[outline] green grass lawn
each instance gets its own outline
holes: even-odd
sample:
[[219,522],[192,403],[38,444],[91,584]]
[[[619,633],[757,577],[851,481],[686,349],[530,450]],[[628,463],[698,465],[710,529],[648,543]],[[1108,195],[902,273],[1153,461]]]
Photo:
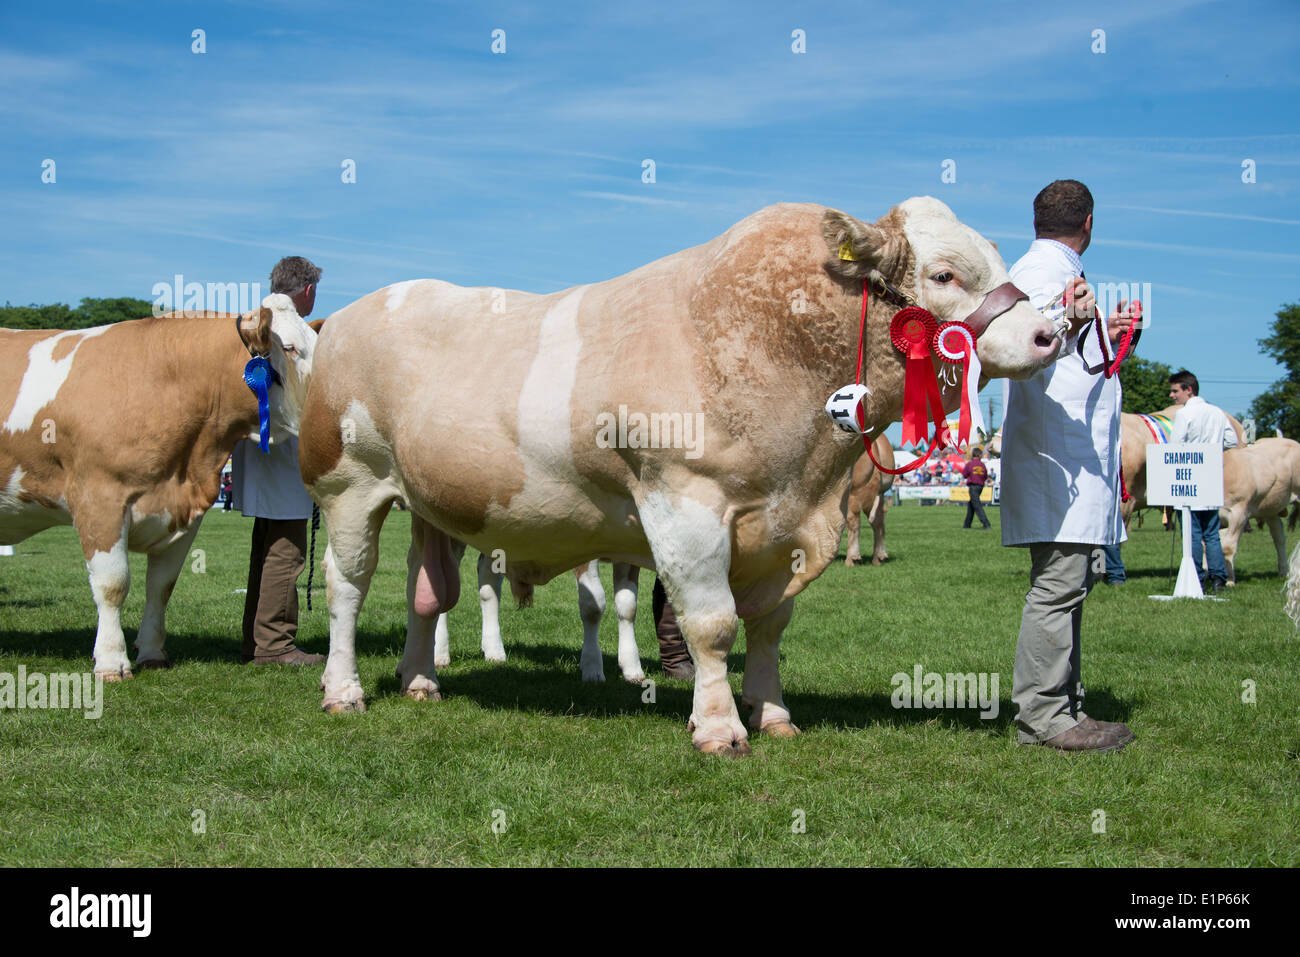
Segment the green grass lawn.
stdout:
[[[1152,602],[1148,593],[1170,593],[1170,536],[1152,519],[1124,547],[1130,582],[1122,588],[1097,587],[1085,608],[1083,671],[1091,714],[1131,725],[1139,739],[1120,754],[1068,755],[1014,744],[1011,667],[1029,566],[1027,551],[1001,548],[995,531],[961,531],[962,508],[908,504],[889,512],[887,565],[849,569],[838,562],[799,599],[782,647],[786,701],[804,734],[793,740],[755,738],[752,758],[731,761],[697,756],[685,729],[691,693],[688,683],[661,680],[654,705],[618,677],[612,603],[602,630],[607,684],[579,681],[580,623],[571,575],[538,589],[534,609],[502,608],[508,662],[490,665],[480,658],[472,551],[461,570],[468,587],[452,622],[452,665],[440,673],[446,700],[421,704],[400,697],[393,674],[404,640],[407,515],[393,512],[383,532],[381,564],[359,622],[358,653],[370,707],[365,715],[324,715],[317,686],[322,668],[252,668],[239,663],[239,636],[251,520],[213,512],[197,538],[207,570],[184,572],[170,606],[168,651],[176,667],[108,687],[100,720],[71,711],[0,710],[0,865],[1291,865],[1300,864],[1300,670],[1267,532],[1243,536],[1236,588],[1227,602]],[[61,528],[21,543],[14,558],[0,558],[0,672],[89,670],[96,615],[74,534]],[[890,676],[918,665],[931,672],[998,672],[1001,713],[986,722],[973,710],[894,710]],[[318,575],[316,610],[303,613],[299,644],[311,651],[327,651],[328,621]],[[644,572],[638,635],[648,677],[660,680]],[[143,605],[144,561],[136,555],[124,623],[132,640]],[[743,635],[732,658],[733,688],[739,693]],[[1254,681],[1256,704],[1242,703],[1243,681]]]

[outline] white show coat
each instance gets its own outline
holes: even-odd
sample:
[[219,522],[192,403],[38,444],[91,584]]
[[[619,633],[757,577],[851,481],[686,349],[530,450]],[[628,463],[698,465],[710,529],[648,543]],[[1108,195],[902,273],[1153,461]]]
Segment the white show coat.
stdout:
[[[1005,382],[1001,485],[1002,545],[1025,545],[1036,542],[1115,544],[1126,540],[1120,509],[1120,420],[1121,394],[1119,378],[1087,374],[1079,353],[1080,343],[1090,366],[1102,361],[1091,322],[1065,344],[1056,362],[1029,380]],[[1010,271],[1011,280],[1030,297],[1032,307],[1041,310],[1082,272],[1078,255],[1058,242],[1037,239]]]
[[1217,444],[1227,449],[1238,445],[1236,433],[1224,412],[1197,395],[1191,397],[1176,411],[1172,424],[1170,441],[1177,443],[1192,443]]
[[233,506],[247,516],[281,520],[311,518],[313,503],[302,482],[298,460],[298,439],[290,436],[286,441],[270,445],[268,453],[262,453],[256,442],[246,439],[238,442],[233,453],[232,486]]

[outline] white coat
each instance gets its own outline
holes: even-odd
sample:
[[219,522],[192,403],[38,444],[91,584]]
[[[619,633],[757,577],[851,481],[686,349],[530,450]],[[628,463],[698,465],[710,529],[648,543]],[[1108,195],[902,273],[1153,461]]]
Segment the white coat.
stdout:
[[246,516],[280,520],[311,518],[313,503],[302,482],[298,460],[298,439],[292,436],[286,442],[271,444],[267,453],[262,452],[255,441],[243,440],[237,443],[233,455],[232,480],[232,505]]
[[[1101,361],[1092,322],[1066,343],[1057,361],[1029,380],[1005,383],[1001,489],[1002,545],[1027,545],[1038,541],[1106,545],[1126,540],[1120,509],[1120,422],[1121,392],[1119,378],[1087,374],[1079,353],[1080,343],[1089,366]],[[1040,310],[1062,292],[1068,282],[1082,273],[1077,255],[1050,240],[1035,240],[1028,251],[1010,270],[1011,280],[1030,297],[1031,305]]]

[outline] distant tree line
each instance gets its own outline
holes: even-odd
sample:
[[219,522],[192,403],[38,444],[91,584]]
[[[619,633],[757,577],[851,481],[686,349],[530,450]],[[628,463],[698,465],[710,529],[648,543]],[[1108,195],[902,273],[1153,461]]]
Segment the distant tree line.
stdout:
[[76,308],[63,304],[16,306],[9,303],[0,308],[0,327],[19,329],[82,329],[151,316],[153,307],[150,301],[127,297],[114,298],[83,298]]

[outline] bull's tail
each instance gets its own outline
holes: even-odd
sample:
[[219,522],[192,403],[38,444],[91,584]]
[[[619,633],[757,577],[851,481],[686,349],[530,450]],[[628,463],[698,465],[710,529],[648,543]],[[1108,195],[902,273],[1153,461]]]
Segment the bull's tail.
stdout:
[[1284,610],[1293,622],[1297,630],[1300,630],[1300,544],[1297,544],[1290,557],[1289,572],[1284,588]]
[[1288,531],[1294,531],[1300,518],[1300,501],[1292,503],[1288,521]]

